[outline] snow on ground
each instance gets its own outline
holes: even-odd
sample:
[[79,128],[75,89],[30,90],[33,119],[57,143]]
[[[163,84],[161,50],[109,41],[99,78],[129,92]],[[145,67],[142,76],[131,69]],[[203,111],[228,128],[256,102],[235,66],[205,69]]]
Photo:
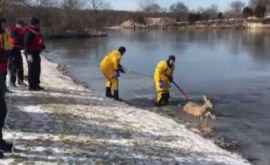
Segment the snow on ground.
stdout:
[[9,114],[7,122],[7,127],[4,134],[6,139],[14,142],[16,148],[14,154],[6,155],[6,159],[0,160],[0,164],[90,164],[139,164],[148,165],[152,164],[181,165],[248,165],[249,163],[238,155],[230,153],[219,148],[214,143],[199,136],[186,129],[185,126],[179,124],[172,120],[146,110],[140,109],[97,96],[92,91],[74,83],[69,77],[63,75],[56,69],[57,65],[49,62],[43,58],[42,66],[43,70],[42,78],[42,82],[47,91],[39,92],[31,92],[24,89],[17,89],[6,98],[9,105]]

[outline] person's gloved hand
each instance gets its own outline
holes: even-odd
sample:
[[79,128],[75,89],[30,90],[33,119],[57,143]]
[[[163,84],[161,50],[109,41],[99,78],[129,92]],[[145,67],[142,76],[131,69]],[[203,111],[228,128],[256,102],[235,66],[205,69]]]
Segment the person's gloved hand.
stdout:
[[34,62],[33,61],[33,59],[32,55],[27,55],[27,61],[30,63]]
[[169,76],[168,78],[170,82],[173,82],[174,80],[173,76]]
[[120,71],[120,72],[125,74],[126,72],[122,67]]
[[124,68],[120,65],[118,71],[119,72],[124,73],[125,75],[126,72]]

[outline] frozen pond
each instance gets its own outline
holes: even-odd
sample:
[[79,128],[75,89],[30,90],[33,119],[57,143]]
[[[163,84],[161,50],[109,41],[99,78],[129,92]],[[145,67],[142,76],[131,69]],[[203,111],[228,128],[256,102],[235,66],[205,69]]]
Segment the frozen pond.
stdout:
[[[112,49],[123,45],[127,47],[127,52],[123,59],[123,65],[131,71],[129,74],[122,75],[120,87],[120,96],[124,99],[139,105],[147,105],[151,108],[154,95],[152,79],[143,75],[152,75],[155,65],[159,60],[167,58],[168,55],[175,54],[177,58],[176,66],[175,79],[193,96],[198,97],[205,94],[212,98],[216,106],[215,108],[218,114],[218,119],[215,124],[218,134],[240,142],[240,151],[243,155],[251,160],[258,165],[270,165],[270,110],[270,33],[261,33],[234,31],[203,31],[195,32],[191,31],[189,32],[111,32],[107,38],[76,40],[64,40],[50,41],[47,46],[50,52],[45,55],[58,63],[67,65],[74,77],[85,82],[93,89],[104,96],[104,85],[103,78],[99,71],[99,62],[106,53]],[[176,105],[181,102],[181,97],[177,91],[172,88],[174,104]],[[172,111],[176,109],[172,107]]]

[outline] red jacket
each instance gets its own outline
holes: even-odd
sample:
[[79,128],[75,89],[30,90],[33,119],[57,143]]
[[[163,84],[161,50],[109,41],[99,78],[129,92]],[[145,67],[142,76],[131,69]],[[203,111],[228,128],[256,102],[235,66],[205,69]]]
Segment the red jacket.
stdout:
[[33,36],[33,38],[29,41],[28,42],[27,44],[26,42],[26,47],[27,51],[32,52],[38,52],[42,51],[45,47],[44,38],[40,31],[36,27],[32,26],[31,26],[26,29],[26,33],[34,35]]
[[6,55],[7,51],[5,49],[4,45],[5,44],[3,43],[8,41],[5,41],[3,35],[5,32],[4,33],[0,33],[0,74],[6,74],[7,72],[7,53]]
[[10,40],[10,44],[14,47],[19,48],[23,48],[24,44],[24,38],[26,31],[26,29],[22,27],[23,28],[20,28],[15,26],[11,28],[10,31],[11,35]]

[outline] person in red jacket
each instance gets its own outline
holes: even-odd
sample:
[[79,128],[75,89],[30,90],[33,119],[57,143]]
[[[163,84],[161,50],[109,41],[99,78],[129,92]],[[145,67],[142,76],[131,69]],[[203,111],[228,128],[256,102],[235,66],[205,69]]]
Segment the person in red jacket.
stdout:
[[7,65],[7,49],[5,45],[7,45],[8,40],[3,36],[7,35],[7,31],[6,33],[5,28],[6,20],[4,19],[0,19],[0,158],[3,157],[3,152],[11,152],[12,150],[13,145],[3,140],[3,135],[2,133],[5,122],[5,121],[7,114],[7,108],[5,99],[6,85],[6,81]]
[[43,90],[43,89],[40,85],[41,64],[41,59],[40,55],[41,53],[45,48],[44,38],[40,31],[40,20],[37,18],[33,17],[31,20],[31,24],[30,26],[26,28],[26,33],[24,39],[24,48],[28,63],[28,76],[29,86],[29,90]]
[[25,24],[23,21],[19,20],[14,27],[10,28],[10,44],[12,47],[12,49],[9,56],[9,62],[10,80],[10,85],[14,87],[16,86],[16,77],[18,77],[18,84],[20,85],[24,85],[24,78],[23,61],[21,53],[22,49],[23,51],[24,46]]

